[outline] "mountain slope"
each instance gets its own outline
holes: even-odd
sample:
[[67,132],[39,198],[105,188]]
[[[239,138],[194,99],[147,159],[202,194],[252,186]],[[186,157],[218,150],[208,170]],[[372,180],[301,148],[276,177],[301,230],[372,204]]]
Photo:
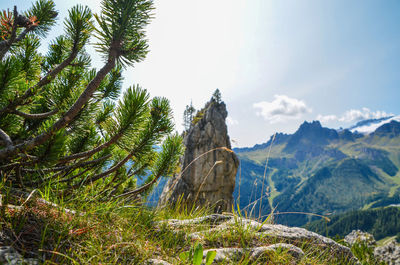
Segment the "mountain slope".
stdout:
[[399,233],[400,229],[400,208],[396,207],[385,207],[385,208],[351,211],[343,214],[332,216],[328,223],[324,220],[320,220],[309,223],[305,227],[310,230],[332,237],[337,236],[344,237],[352,231],[358,229],[373,234],[377,240],[390,236],[395,236]]
[[349,128],[350,131],[365,134],[369,134],[375,131],[375,130],[383,125],[388,123],[392,121],[392,120],[396,121],[400,121],[400,116],[388,116],[390,117],[386,117],[378,119],[370,119],[361,121]]
[[[237,178],[235,197],[240,196],[239,204],[242,209],[249,205],[248,209],[254,208],[259,209],[262,186],[264,181],[264,196],[262,200],[262,212],[253,210],[252,215],[266,215],[272,209],[281,214],[275,216],[275,222],[292,225],[302,225],[314,219],[310,214],[295,214],[291,212],[300,212],[320,214],[335,213],[341,213],[350,210],[388,205],[394,203],[400,203],[399,199],[396,195],[400,189],[400,122],[393,119],[389,119],[370,134],[362,134],[348,130],[337,131],[332,129],[322,127],[318,121],[304,122],[293,135],[278,134],[266,143],[251,148],[235,149],[241,161],[241,176]],[[369,125],[366,123],[361,126]]]

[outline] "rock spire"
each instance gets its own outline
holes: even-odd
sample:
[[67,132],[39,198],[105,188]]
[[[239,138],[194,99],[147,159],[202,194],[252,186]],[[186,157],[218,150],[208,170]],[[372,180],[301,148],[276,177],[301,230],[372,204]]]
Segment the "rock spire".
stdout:
[[184,143],[186,147],[184,155],[181,159],[181,165],[182,169],[181,173],[170,179],[164,189],[159,202],[159,206],[167,204],[174,204],[181,199],[188,207],[207,206],[212,206],[215,212],[231,211],[233,200],[233,193],[235,185],[235,179],[239,162],[238,158],[231,150],[231,146],[225,121],[227,114],[226,106],[224,102],[219,102],[213,99],[206,104],[206,106],[198,112],[194,118],[189,130],[184,133]]

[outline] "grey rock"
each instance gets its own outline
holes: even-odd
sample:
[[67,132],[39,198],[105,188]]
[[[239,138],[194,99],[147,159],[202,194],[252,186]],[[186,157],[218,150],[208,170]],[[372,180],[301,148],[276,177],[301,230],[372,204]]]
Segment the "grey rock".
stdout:
[[186,147],[184,155],[181,159],[182,173],[170,179],[164,189],[159,202],[159,207],[167,204],[172,205],[181,200],[190,208],[197,207],[212,206],[215,212],[231,211],[235,181],[239,161],[236,155],[231,150],[231,146],[225,121],[227,114],[225,103],[219,103],[212,100],[206,104],[205,108],[197,114],[196,123],[191,126],[184,136],[184,143]]
[[251,259],[255,260],[262,256],[265,253],[271,251],[276,252],[277,250],[288,251],[286,252],[295,258],[295,259],[299,260],[304,257],[304,252],[299,248],[291,244],[279,243],[271,245],[268,246],[258,247],[252,249]]
[[307,242],[314,245],[324,249],[329,249],[331,253],[335,256],[347,257],[352,260],[356,260],[354,256],[349,248],[338,243],[333,240],[302,228],[296,227],[289,227],[281,225],[273,225],[267,224],[262,226],[259,232],[265,235],[272,236],[291,243],[302,242]]
[[27,259],[24,259],[21,254],[18,253],[13,247],[9,246],[1,246],[0,249],[0,264],[15,265],[19,264],[18,265],[22,264],[27,265],[36,265],[40,263],[35,259],[31,258]]
[[[221,215],[211,215],[189,220],[172,220],[171,225],[173,227],[179,224],[179,226],[186,225],[200,225],[209,222],[210,224],[210,220],[218,220],[218,226],[212,226],[207,230],[192,233],[188,235],[188,238],[194,240],[202,240],[205,234],[232,229],[238,225],[253,232],[260,237],[270,237],[278,241],[284,242],[289,244],[281,243],[266,247],[263,247],[257,251],[257,248],[251,249],[252,253],[256,256],[263,251],[285,247],[292,256],[299,259],[302,255],[298,248],[294,248],[296,245],[300,247],[306,243],[313,245],[319,248],[328,250],[331,256],[340,257],[347,259],[349,264],[356,264],[357,260],[354,256],[349,248],[338,243],[328,238],[302,228],[294,227],[288,227],[283,225],[271,224],[263,224],[254,220],[244,218],[229,216],[229,214],[225,220]],[[235,248],[227,248],[223,249],[216,249],[218,260],[223,260],[233,255],[236,256],[240,254],[242,255],[244,250]]]
[[318,247],[329,249],[336,255],[352,258],[354,257],[350,249],[349,248],[339,244],[333,240],[302,228],[296,227],[288,227],[283,225],[273,224],[262,224],[256,221],[248,219],[242,218],[236,218],[221,225],[232,225],[236,222],[240,222],[242,225],[248,229],[250,228],[257,232],[258,235],[263,236],[268,236],[272,237],[292,243],[301,242],[306,242],[320,246]]
[[172,265],[172,264],[163,260],[157,259],[150,259],[146,261],[146,265]]
[[219,248],[217,249],[209,249],[204,251],[203,254],[203,258],[206,258],[208,252],[212,251],[216,251],[216,255],[214,259],[214,263],[218,262],[229,261],[239,261],[241,258],[246,252],[246,250],[242,248]]
[[217,252],[213,263],[221,262],[225,261],[234,262],[240,261],[247,252],[251,258],[249,259],[254,261],[260,258],[264,254],[268,252],[275,252],[279,249],[280,250],[286,251],[296,259],[299,260],[304,256],[304,252],[299,248],[289,244],[279,243],[272,245],[245,249],[243,248],[225,248],[211,249],[205,250],[203,254],[203,258],[206,258],[208,252],[213,251]]
[[395,242],[397,241],[393,240],[392,241],[387,244],[387,245],[380,247],[376,247],[374,250],[374,256],[390,265],[400,265],[400,245]]
[[322,248],[327,248],[334,252],[335,255],[347,256],[348,257],[353,257],[351,250],[347,247],[339,244],[333,240],[302,228],[296,227],[288,227],[283,225],[275,224],[262,224],[256,221],[250,219],[242,218],[235,218],[221,225],[222,226],[233,225],[239,223],[247,229],[253,229],[258,235],[263,236],[268,236],[272,237],[292,243],[301,242],[307,242],[312,244],[317,245]]
[[218,225],[232,219],[234,217],[232,216],[220,214],[212,214],[210,215],[204,216],[192,219],[183,219],[185,220],[173,219],[163,220],[159,222],[160,224],[165,223],[172,227],[177,227],[191,225],[205,224],[212,225]]
[[363,243],[370,247],[372,247],[376,246],[376,241],[373,235],[370,234],[366,232],[363,232],[359,230],[353,230],[352,232],[347,235],[344,239],[345,243],[346,242],[351,246],[352,246],[357,243],[359,243],[357,244]]

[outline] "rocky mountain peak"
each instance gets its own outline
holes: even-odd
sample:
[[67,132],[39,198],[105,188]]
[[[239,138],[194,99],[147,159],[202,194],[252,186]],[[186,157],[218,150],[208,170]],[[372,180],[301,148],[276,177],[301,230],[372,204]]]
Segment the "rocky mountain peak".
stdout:
[[306,146],[325,145],[329,143],[329,141],[334,140],[339,138],[338,132],[336,130],[322,127],[320,122],[318,121],[309,122],[305,121],[299,128],[290,138],[285,149],[286,151],[290,151],[294,149],[298,148],[302,146]]
[[396,121],[397,120],[392,120],[391,122],[384,124],[376,129],[374,133],[372,135],[386,136],[391,138],[394,137],[400,136],[400,122]]

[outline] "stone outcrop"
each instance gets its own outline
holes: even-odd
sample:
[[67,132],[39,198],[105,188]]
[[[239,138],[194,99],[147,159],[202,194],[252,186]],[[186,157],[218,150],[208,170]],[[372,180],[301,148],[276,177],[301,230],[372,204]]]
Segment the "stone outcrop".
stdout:
[[367,232],[363,232],[359,230],[354,230],[344,238],[345,242],[352,246],[355,244],[365,245],[373,250],[373,254],[377,262],[382,262],[389,265],[400,265],[400,245],[394,239],[390,241],[386,244],[382,246],[378,246],[373,236]]
[[381,247],[377,247],[374,249],[374,253],[375,257],[389,265],[400,265],[400,245],[395,242],[395,240],[392,240],[392,241],[385,245]]
[[344,238],[344,241],[350,245],[351,246],[357,243],[360,244],[365,244],[369,247],[375,247],[376,245],[376,241],[373,235],[369,234],[370,233],[363,232],[359,230],[354,230]]
[[238,247],[234,240],[229,243],[228,241],[217,243],[222,247],[205,248],[203,254],[203,260],[209,251],[215,251],[216,255],[213,264],[236,264],[247,257],[251,264],[270,264],[262,261],[272,253],[283,253],[292,257],[290,264],[304,263],[310,253],[311,249],[320,255],[325,256],[326,261],[338,259],[347,264],[359,264],[357,260],[349,248],[338,243],[333,240],[302,228],[279,225],[261,223],[257,221],[237,216],[225,214],[213,214],[206,216],[184,220],[172,219],[160,221],[155,226],[160,228],[166,226],[174,230],[183,231],[197,230],[197,232],[193,232],[186,235],[186,240],[193,242],[201,242],[206,245],[210,237],[214,240],[219,237],[224,240],[226,234],[231,236],[236,233],[246,232],[248,244],[246,248]]
[[210,206],[214,207],[214,212],[231,211],[231,207],[233,203],[233,193],[235,185],[235,179],[239,163],[238,159],[231,149],[230,139],[227,133],[227,127],[225,121],[227,114],[226,105],[222,102],[217,102],[212,100],[206,104],[205,108],[198,112],[195,117],[190,128],[184,135],[184,143],[186,147],[184,155],[181,159],[181,164],[182,170],[180,174],[170,179],[164,189],[159,202],[159,206],[167,204],[171,205],[182,199],[182,202],[186,203],[188,207],[196,206]]
[[[343,256],[352,257],[353,255],[350,249],[338,243],[331,239],[299,227],[288,227],[283,225],[273,224],[262,224],[254,220],[243,218],[235,218],[231,217],[231,218],[210,229],[205,232],[210,233],[225,230],[229,230],[231,227],[239,225],[245,229],[255,231],[255,235],[258,237],[267,237],[292,244],[297,244],[300,242],[305,242],[317,246],[322,249],[327,249],[338,256]],[[201,239],[204,232],[196,232],[189,235],[190,239]],[[187,225],[191,220],[185,220],[180,225]],[[192,221],[200,225],[199,219],[197,218]],[[171,225],[177,227],[178,222]],[[204,217],[200,220],[207,220],[207,217]],[[221,221],[223,220],[220,216],[217,220]]]
[[0,264],[11,264],[9,265],[18,264],[35,265],[39,265],[39,261],[35,259],[31,258],[26,259],[12,247],[10,246],[1,246],[0,249]]
[[208,252],[211,251],[215,251],[216,255],[213,263],[228,261],[239,262],[246,254],[248,252],[251,260],[256,262],[261,260],[262,256],[270,252],[284,251],[291,255],[295,260],[300,260],[304,256],[304,252],[299,248],[293,245],[289,244],[282,243],[273,244],[268,246],[259,247],[255,247],[250,249],[236,248],[228,248],[210,249],[205,251],[203,257],[205,259]]
[[172,264],[163,260],[157,259],[150,259],[146,261],[146,265],[172,265]]

